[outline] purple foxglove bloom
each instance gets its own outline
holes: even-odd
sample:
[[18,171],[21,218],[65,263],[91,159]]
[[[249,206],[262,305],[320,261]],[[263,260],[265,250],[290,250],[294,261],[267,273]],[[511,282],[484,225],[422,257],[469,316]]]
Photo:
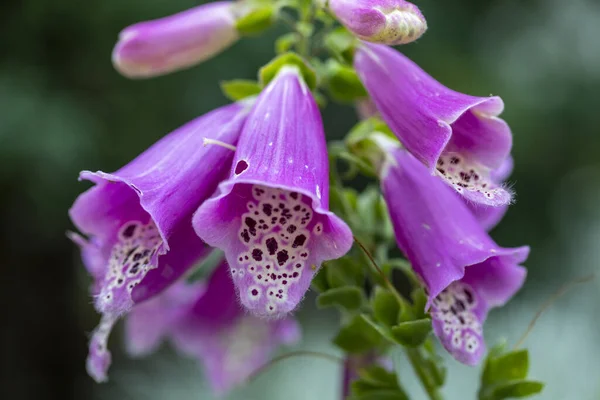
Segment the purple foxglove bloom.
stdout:
[[208,251],[200,239],[195,234],[191,225],[192,214],[201,203],[212,194],[230,166],[234,152],[221,146],[203,147],[203,139],[207,137],[232,144],[236,143],[249,108],[248,104],[233,104],[216,110],[194,120],[166,136],[124,167],[113,173],[83,171],[80,177],[96,184],[77,198],[69,213],[74,224],[89,240],[72,233],[73,240],[80,245],[85,265],[94,279],[92,293],[95,298],[95,307],[103,316],[91,340],[87,371],[98,381],[104,381],[111,358],[106,346],[110,331],[118,318],[129,311],[133,305],[154,296],[182,275]]
[[113,64],[120,73],[131,78],[145,78],[165,74],[192,66],[210,58],[227,48],[239,39],[239,35],[235,27],[236,19],[234,13],[235,4],[230,0],[205,4],[164,18],[138,23],[126,28],[120,33],[118,42],[113,51]]
[[354,63],[358,74],[383,118],[407,150],[426,166],[432,174],[437,174],[468,200],[485,205],[498,206],[509,204],[512,198],[510,191],[496,182],[491,173],[500,167],[509,155],[512,144],[512,136],[508,125],[497,116],[503,111],[503,101],[498,97],[475,97],[452,91],[435,80],[402,54],[387,46],[364,43],[356,52]]
[[355,35],[361,39],[371,42],[392,45],[406,44],[416,40],[427,30],[427,22],[417,6],[404,0],[321,0],[333,13],[338,20]]
[[489,236],[461,199],[443,182],[430,174],[427,168],[407,151],[395,148],[381,173],[383,194],[387,202],[398,244],[427,288],[429,297],[427,308],[431,308],[434,331],[446,349],[460,362],[471,365],[476,364],[485,352],[482,327],[490,308],[504,305],[523,284],[527,272],[519,264],[525,261],[529,252],[528,246],[509,249],[499,247]]
[[157,297],[135,307],[126,319],[126,341],[129,352],[134,355],[145,355],[156,349],[163,339],[168,339],[181,353],[196,359],[203,365],[206,376],[216,394],[223,394],[246,380],[252,373],[268,362],[271,355],[280,345],[294,343],[300,338],[299,326],[292,318],[270,321],[262,320],[246,314],[238,302],[233,284],[227,267],[223,263],[215,271],[207,283],[188,284],[184,281],[180,281]]
[[219,186],[220,194],[204,203],[193,217],[193,225],[198,235],[208,244],[224,251],[242,303],[256,316],[280,317],[295,309],[308,289],[312,278],[323,261],[342,257],[352,246],[352,233],[344,222],[328,210],[329,181],[328,176],[328,160],[324,133],[320,113],[313,97],[296,67],[285,66],[259,96],[247,119],[238,144],[230,177]]

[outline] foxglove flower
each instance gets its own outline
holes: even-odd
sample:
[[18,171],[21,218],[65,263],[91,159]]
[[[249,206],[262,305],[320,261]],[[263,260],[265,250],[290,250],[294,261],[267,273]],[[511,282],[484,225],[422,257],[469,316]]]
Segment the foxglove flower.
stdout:
[[503,111],[503,101],[498,97],[475,97],[452,91],[435,80],[402,54],[387,46],[364,43],[356,52],[354,63],[358,74],[383,118],[407,150],[428,167],[430,172],[439,176],[469,201],[486,205],[499,206],[511,203],[511,193],[492,178],[493,171],[499,168],[509,155],[512,144],[512,136],[508,125],[497,116]]
[[120,73],[131,78],[145,78],[160,75],[187,68],[210,58],[227,48],[239,39],[239,35],[236,29],[235,3],[231,1],[220,1],[202,5],[174,15],[159,19],[138,23],[126,28],[120,33],[118,42],[113,51],[113,64]]
[[203,139],[207,137],[232,144],[236,143],[249,107],[245,104],[232,104],[202,116],[166,136],[127,165],[113,173],[83,171],[79,178],[92,181],[96,185],[79,196],[69,212],[73,223],[89,240],[72,233],[73,240],[81,246],[84,262],[94,281],[92,292],[95,297],[95,307],[103,316],[91,340],[87,371],[98,381],[106,381],[106,372],[110,362],[110,354],[106,347],[108,336],[114,323],[134,305],[156,295],[179,277],[205,254],[207,249],[191,228],[191,217],[196,208],[213,193],[221,179],[225,177],[233,156],[232,150],[217,146],[203,147]]
[[208,282],[189,284],[184,281],[178,282],[159,296],[135,307],[126,319],[125,332],[128,351],[133,355],[145,355],[154,351],[163,340],[167,339],[182,353],[199,361],[204,367],[205,374],[214,391],[218,394],[223,394],[246,380],[250,374],[268,362],[270,355],[281,345],[294,343],[299,339],[300,331],[297,322],[291,318],[272,321],[265,321],[246,314],[238,302],[227,266],[223,264],[216,269]]
[[329,191],[328,160],[324,133],[319,110],[311,93],[296,67],[284,66],[259,96],[245,123],[234,158],[234,163],[229,179],[220,184],[220,194],[204,203],[194,216],[193,223],[197,234],[208,244],[224,251],[242,303],[256,316],[281,317],[296,307],[308,289],[312,278],[323,261],[340,257],[350,249],[352,242],[352,233],[345,223],[328,210]]
[[529,251],[528,246],[510,249],[501,248],[490,238],[459,196],[440,180],[430,175],[427,168],[407,151],[398,148],[391,151],[391,156],[382,169],[381,174],[383,194],[387,202],[398,244],[427,288],[429,297],[427,307],[431,309],[434,331],[446,349],[460,362],[471,365],[476,364],[485,352],[482,327],[490,308],[504,305],[523,284],[527,272],[519,264],[525,261]]
[[427,30],[427,22],[417,6],[404,0],[321,0],[332,12],[339,21],[355,35],[361,39],[371,42],[392,45],[397,45],[409,43],[418,39]]

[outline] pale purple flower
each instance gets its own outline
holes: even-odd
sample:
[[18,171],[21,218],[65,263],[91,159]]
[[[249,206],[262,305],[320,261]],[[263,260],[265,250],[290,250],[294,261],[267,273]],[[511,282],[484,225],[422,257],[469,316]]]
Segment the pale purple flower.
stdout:
[[474,97],[456,92],[442,85],[402,54],[387,46],[363,43],[356,52],[354,62],[356,70],[382,117],[401,142],[403,146],[428,168],[431,174],[436,174],[468,200],[477,203],[494,206],[509,204],[512,196],[509,190],[497,182],[492,175],[509,156],[512,144],[512,136],[508,125],[498,117],[505,107],[500,97]]
[[261,93],[249,115],[238,144],[230,177],[220,185],[220,195],[205,202],[194,215],[193,224],[198,235],[208,244],[222,249],[225,253],[242,303],[256,316],[280,317],[295,309],[308,289],[312,279],[323,261],[342,257],[352,246],[352,233],[344,222],[328,210],[329,190],[328,159],[324,133],[319,110],[311,93],[296,67],[284,66],[273,80]]
[[245,381],[251,374],[269,361],[270,357],[280,345],[293,344],[300,338],[300,331],[297,322],[292,318],[267,321],[246,314],[239,304],[227,266],[222,263],[213,273],[208,282],[188,284],[185,280],[178,282],[159,296],[135,307],[126,319],[126,342],[129,353],[137,356],[149,354],[165,339],[172,343],[175,348],[185,355],[195,359],[201,364],[211,386],[216,393],[221,395]]
[[526,260],[530,249],[526,246],[510,249],[499,247],[489,236],[461,198],[439,179],[431,175],[426,167],[406,150],[395,148],[381,171],[383,195],[387,202],[398,245],[426,286],[429,297],[427,308],[431,309],[434,331],[446,349],[459,361],[471,365],[476,364],[484,353],[483,324],[490,308],[504,305],[524,283],[526,270],[518,265]]
[[110,362],[110,354],[106,347],[108,336],[115,322],[134,305],[157,294],[181,276],[208,251],[191,227],[192,214],[201,203],[212,194],[231,165],[233,151],[220,146],[203,147],[205,137],[232,144],[236,143],[249,108],[248,104],[233,104],[216,110],[194,120],[166,136],[125,166],[112,174],[101,172],[83,171],[79,178],[92,181],[95,185],[78,197],[69,212],[72,222],[88,239],[73,233],[71,237],[81,247],[84,263],[94,280],[92,292],[95,298],[95,307],[103,316],[91,340],[87,371],[98,381],[106,381],[106,372]]
[[239,39],[239,34],[236,28],[235,3],[231,1],[221,1],[202,5],[167,17],[135,24],[126,28],[120,33],[118,42],[113,51],[113,64],[120,73],[131,78],[145,78],[165,74],[192,66],[210,58],[227,48]]
[[331,11],[335,16],[348,30],[361,39],[371,42],[392,45],[397,45],[409,43],[418,39],[427,30],[427,22],[417,6],[405,0],[321,0]]

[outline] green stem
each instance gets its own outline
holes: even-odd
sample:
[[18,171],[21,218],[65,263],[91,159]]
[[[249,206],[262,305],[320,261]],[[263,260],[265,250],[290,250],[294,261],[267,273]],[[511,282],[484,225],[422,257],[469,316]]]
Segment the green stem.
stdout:
[[421,352],[421,348],[405,348],[406,353],[413,369],[418,377],[430,400],[444,400],[441,394],[429,375],[425,370],[423,366],[425,361]]

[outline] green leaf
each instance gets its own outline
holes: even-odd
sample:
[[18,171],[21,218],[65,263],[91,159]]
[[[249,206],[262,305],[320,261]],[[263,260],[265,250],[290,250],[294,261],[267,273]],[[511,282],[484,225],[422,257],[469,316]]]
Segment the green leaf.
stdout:
[[318,296],[316,301],[318,306],[322,308],[336,306],[351,311],[359,310],[363,304],[364,296],[362,290],[356,287],[350,286],[346,286],[328,290]]
[[262,84],[267,85],[277,74],[281,68],[287,65],[290,66],[297,66],[304,80],[311,90],[315,89],[317,84],[317,77],[315,72],[311,66],[300,56],[296,53],[288,52],[277,57],[269,63],[261,68],[259,72],[259,77]]
[[426,339],[432,328],[430,319],[420,319],[420,320],[404,322],[391,328],[392,335],[396,342],[407,347],[416,347],[421,345]]
[[330,289],[328,282],[327,283],[326,268],[322,267],[313,278],[311,284],[319,293],[325,292]]
[[275,42],[275,50],[276,54],[282,54],[290,50],[299,40],[299,36],[295,32],[291,32],[286,34],[279,37]]
[[367,93],[365,89],[353,68],[349,66],[343,65],[333,59],[329,59],[326,65],[326,74],[327,88],[331,96],[336,100],[342,102],[352,102],[358,99],[367,97]]
[[494,400],[498,400],[510,398],[521,398],[540,393],[543,389],[544,385],[542,382],[536,381],[519,380],[500,385],[495,388],[489,398]]
[[349,397],[347,400],[410,400],[405,393],[399,390],[377,390],[375,391],[371,391],[364,394]]
[[377,365],[374,365],[360,370],[359,375],[361,379],[365,381],[370,382],[381,387],[392,388],[398,388],[397,379],[395,373],[389,371],[382,367]]
[[528,350],[518,350],[516,351],[510,352],[494,358],[489,358],[486,364],[482,378],[484,385],[489,385],[508,381],[525,379],[527,376],[529,365]]
[[391,327],[397,324],[400,307],[396,298],[390,291],[381,287],[376,286],[371,301],[372,306],[375,319],[380,322],[389,327]]
[[338,57],[348,63],[352,65],[353,53],[353,47],[357,41],[355,37],[348,32],[345,28],[340,27],[325,35],[324,42],[325,47]]
[[236,28],[241,35],[253,35],[262,32],[270,27],[274,21],[275,17],[275,10],[273,6],[270,5],[266,6],[262,6],[251,11],[236,21]]
[[350,322],[350,323],[344,326],[333,340],[334,343],[343,350],[349,353],[361,353],[365,351],[370,350],[382,344],[384,340],[383,333],[379,327],[371,321],[370,321],[366,315],[362,314],[360,315],[356,315]]
[[413,301],[413,309],[415,313],[415,319],[424,319],[427,317],[427,313],[425,312],[425,308],[428,298],[423,287],[415,289],[411,293],[411,297]]
[[338,259],[329,261],[326,263],[325,272],[328,284],[330,288],[335,288],[349,286],[362,286],[364,279],[364,271],[362,266],[354,258],[347,256]]
[[259,94],[261,91],[261,87],[259,83],[255,81],[249,80],[239,79],[234,80],[226,81],[221,81],[220,86],[222,91],[226,97],[233,101],[237,101],[247,97]]

